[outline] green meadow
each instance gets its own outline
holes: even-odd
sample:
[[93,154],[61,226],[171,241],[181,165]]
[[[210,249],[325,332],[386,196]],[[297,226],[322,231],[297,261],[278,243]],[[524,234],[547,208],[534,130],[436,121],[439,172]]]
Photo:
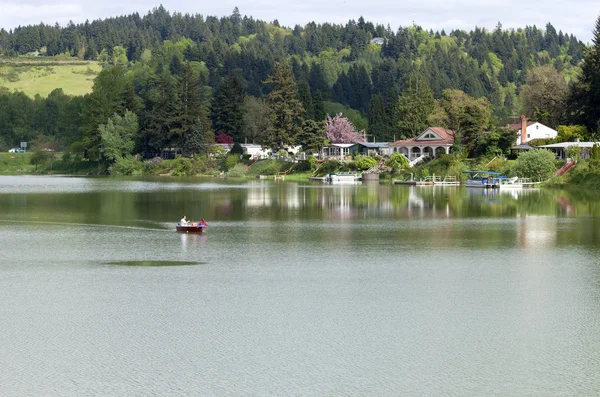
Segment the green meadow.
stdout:
[[96,62],[92,62],[76,60],[55,60],[51,58],[40,59],[36,58],[30,59],[0,59],[0,89],[5,88],[11,91],[23,91],[26,95],[33,97],[38,94],[44,98],[56,88],[62,88],[66,95],[82,95],[91,92],[94,79],[101,69],[100,65]]

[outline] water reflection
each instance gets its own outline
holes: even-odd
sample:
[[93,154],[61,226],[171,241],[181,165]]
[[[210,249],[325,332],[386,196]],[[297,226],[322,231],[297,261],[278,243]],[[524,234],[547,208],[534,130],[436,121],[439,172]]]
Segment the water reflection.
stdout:
[[197,252],[201,254],[201,249],[205,247],[207,239],[206,233],[179,233],[180,235],[181,243],[183,251],[193,253]]
[[[600,204],[596,193],[538,190],[511,192],[383,185],[328,185],[290,182],[229,184],[225,181],[68,178],[30,179],[20,187],[13,179],[0,177],[0,347],[0,381],[5,395],[95,395],[101,390],[110,395],[175,395],[186,389],[190,395],[277,395],[596,395],[600,381],[600,265]],[[204,217],[211,226],[206,234],[175,233],[174,225],[184,214],[196,220]],[[163,266],[188,262],[204,263],[208,266]]]

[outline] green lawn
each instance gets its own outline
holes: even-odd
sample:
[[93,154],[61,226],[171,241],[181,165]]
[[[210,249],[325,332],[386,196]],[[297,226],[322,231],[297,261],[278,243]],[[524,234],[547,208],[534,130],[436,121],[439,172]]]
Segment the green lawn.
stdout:
[[94,79],[101,69],[97,62],[77,61],[56,61],[50,58],[43,61],[39,61],[12,59],[8,61],[0,60],[0,87],[4,87],[11,91],[17,90],[22,91],[32,98],[37,94],[45,97],[56,88],[62,88],[66,95],[82,95],[91,92]]
[[30,160],[32,153],[12,153],[2,152],[0,155],[0,174],[7,174],[11,175],[18,174],[28,174],[34,172],[36,166],[30,164]]

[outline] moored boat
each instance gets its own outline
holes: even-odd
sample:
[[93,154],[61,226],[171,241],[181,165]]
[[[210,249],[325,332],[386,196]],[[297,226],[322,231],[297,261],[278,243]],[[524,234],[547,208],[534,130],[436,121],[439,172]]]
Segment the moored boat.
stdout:
[[360,175],[353,174],[349,173],[331,173],[327,175],[325,180],[329,182],[355,182],[361,180],[361,179]]
[[502,172],[482,171],[463,171],[469,174],[469,178],[464,186],[474,188],[499,188],[500,185],[503,178],[501,176]]

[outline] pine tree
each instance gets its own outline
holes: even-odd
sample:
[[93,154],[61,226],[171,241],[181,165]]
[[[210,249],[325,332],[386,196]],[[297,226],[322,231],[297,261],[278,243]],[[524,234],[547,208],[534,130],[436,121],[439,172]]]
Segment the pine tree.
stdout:
[[232,136],[235,142],[241,142],[243,133],[243,107],[245,96],[244,86],[241,77],[236,73],[230,73],[222,82],[216,91],[211,106],[211,117],[213,121],[213,125],[217,133],[224,132]]
[[398,109],[399,119],[398,126],[403,137],[412,137],[416,136],[425,130],[429,126],[428,117],[433,112],[435,101],[431,90],[422,75],[416,72],[412,72],[409,76],[409,80],[408,85],[398,100]]
[[296,143],[302,145],[302,150],[308,153],[319,153],[321,149],[325,146],[325,122],[323,121],[305,120],[302,126],[302,130],[297,137]]
[[574,85],[572,90],[570,99],[572,119],[575,123],[586,125],[591,132],[600,129],[600,15],[596,21],[595,28],[593,32],[592,46],[586,49],[583,63],[581,67],[581,73],[578,80]]
[[314,113],[312,99],[310,91],[310,87],[306,81],[301,81],[298,85],[298,98],[303,105],[305,112],[304,119],[314,119]]
[[277,63],[273,72],[265,82],[274,86],[272,91],[268,94],[268,102],[272,112],[273,121],[271,133],[264,140],[263,145],[277,150],[287,144],[293,144],[296,136],[300,133],[303,120],[302,116],[305,112],[301,102],[297,98],[297,90],[292,71],[290,67],[283,63]]
[[214,133],[210,130],[205,128],[203,121],[198,118],[192,127],[185,144],[184,149],[186,154],[206,154],[210,148],[214,143]]
[[368,129],[369,135],[373,136],[378,141],[383,141],[386,131],[386,124],[385,105],[382,96],[378,94],[375,95],[372,95],[369,107],[368,116]]
[[125,75],[125,70],[120,67],[109,67],[101,72],[94,81],[92,93],[85,97],[82,112],[84,123],[81,128],[83,132],[83,144],[86,150],[88,159],[95,161],[100,160],[100,149],[101,141],[98,126],[102,124],[106,123],[113,114],[123,115],[126,109],[125,99],[128,85],[128,81]]
[[313,103],[313,107],[314,119],[316,121],[322,121],[326,119],[327,115],[325,111],[323,97],[321,93],[322,92],[318,90],[314,95],[312,103]]

